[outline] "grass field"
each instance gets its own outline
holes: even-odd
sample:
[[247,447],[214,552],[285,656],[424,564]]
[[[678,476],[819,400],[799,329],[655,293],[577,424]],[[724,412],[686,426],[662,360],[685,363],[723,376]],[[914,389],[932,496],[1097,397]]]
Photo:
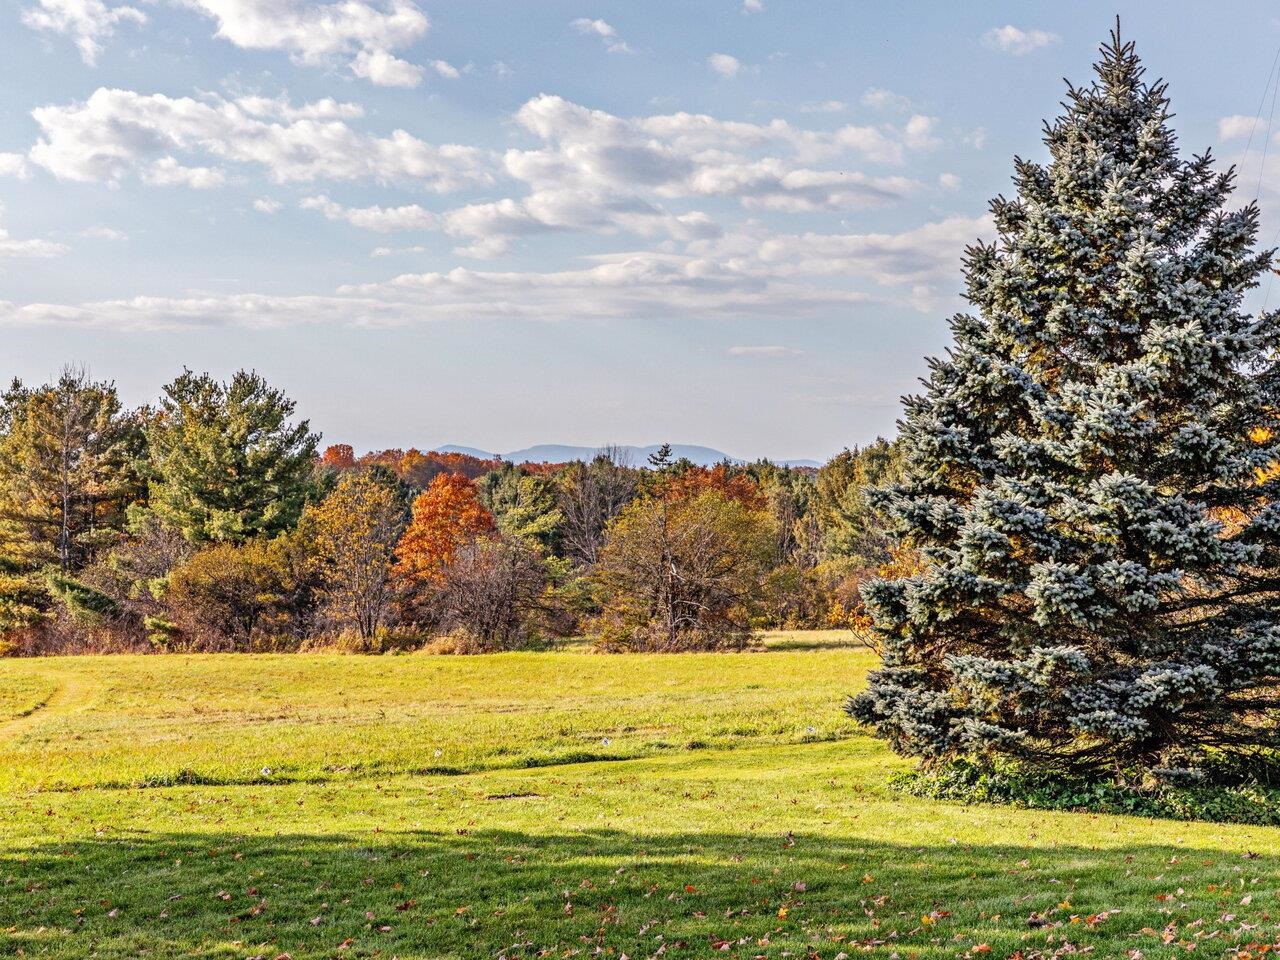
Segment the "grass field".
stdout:
[[1280,941],[1280,830],[946,805],[887,792],[884,777],[904,766],[839,712],[844,696],[860,687],[872,657],[830,633],[770,636],[768,653],[605,657],[577,651],[473,657],[179,656],[0,660],[0,956],[292,958],[705,957],[1047,957],[1086,952],[1102,957],[1226,956],[1237,946]]

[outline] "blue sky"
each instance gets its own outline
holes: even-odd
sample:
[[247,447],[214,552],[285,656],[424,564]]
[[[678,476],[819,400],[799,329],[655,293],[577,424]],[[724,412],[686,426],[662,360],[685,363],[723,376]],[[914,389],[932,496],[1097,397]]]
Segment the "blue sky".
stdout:
[[883,3],[816,0],[684,0],[677,2],[409,0],[9,0],[0,12],[0,375],[42,381],[71,361],[116,381],[129,402],[144,402],[185,365],[223,375],[252,366],[289,391],[327,440],[368,448],[459,442],[502,451],[534,443],[703,442],[740,456],[821,457],[892,431],[898,400],[946,343],[946,317],[956,309],[963,244],[987,232],[986,200],[1008,189],[1013,154],[1041,159],[1040,122],[1057,112],[1065,77],[1081,83],[1117,11],[1152,73],[1169,80],[1182,146],[1244,163],[1241,194],[1260,197],[1267,241],[1280,226],[1280,142],[1261,166],[1270,99],[1253,127],[1280,41],[1280,17],[1272,4],[1073,3]]

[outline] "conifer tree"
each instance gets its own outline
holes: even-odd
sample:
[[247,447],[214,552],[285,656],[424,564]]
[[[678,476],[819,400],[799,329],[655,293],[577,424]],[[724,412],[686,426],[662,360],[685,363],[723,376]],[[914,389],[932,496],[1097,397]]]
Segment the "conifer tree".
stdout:
[[153,511],[192,543],[217,542],[239,543],[260,535],[273,536],[295,525],[305,504],[319,436],[310,432],[309,421],[291,422],[296,403],[255,373],[241,370],[227,384],[188,370],[165,387],[159,411],[148,431],[152,468],[150,500]]
[[1120,41],[1118,24],[1087,87],[1069,87],[1064,115],[1045,127],[1048,165],[1015,159],[1017,197],[991,203],[998,239],[966,250],[967,299],[976,311],[951,320],[954,346],[931,366],[924,395],[907,398],[902,430],[908,469],[904,481],[880,495],[902,542],[922,550],[927,566],[918,576],[870,582],[863,591],[881,642],[884,665],[847,707],[899,751],[926,759],[1008,756],[1042,768],[1127,777],[1201,776],[1216,758],[1265,758],[1276,745],[1280,691],[1280,477],[1268,468],[1280,458],[1280,313],[1247,314],[1243,298],[1272,264],[1272,251],[1256,251],[1257,206],[1228,209],[1234,171],[1215,172],[1209,155],[1179,157],[1164,83],[1148,83],[1132,44]]

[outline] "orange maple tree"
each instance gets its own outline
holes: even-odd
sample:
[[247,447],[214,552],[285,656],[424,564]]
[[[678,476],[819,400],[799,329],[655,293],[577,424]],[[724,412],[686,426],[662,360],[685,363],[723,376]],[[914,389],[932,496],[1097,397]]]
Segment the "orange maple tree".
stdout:
[[663,495],[670,500],[691,499],[708,490],[712,490],[751,509],[759,510],[765,508],[765,500],[758,485],[750,476],[740,473],[731,473],[723,463],[710,468],[694,466],[666,480],[662,488]]
[[321,462],[326,466],[339,470],[346,470],[354,468],[356,464],[353,447],[348,444],[334,444],[326,448],[321,457]]
[[412,519],[396,551],[397,561],[394,571],[395,577],[411,582],[422,582],[437,579],[453,561],[459,549],[474,538],[491,533],[495,528],[493,518],[479,501],[475,484],[464,475],[457,473],[442,473],[434,478],[427,489],[415,499],[412,508]]

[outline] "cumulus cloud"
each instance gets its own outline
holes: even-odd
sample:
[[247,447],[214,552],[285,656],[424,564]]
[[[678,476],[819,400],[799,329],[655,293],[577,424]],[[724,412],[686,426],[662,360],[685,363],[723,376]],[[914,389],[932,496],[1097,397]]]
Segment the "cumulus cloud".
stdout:
[[409,88],[416,87],[421,81],[424,71],[422,67],[408,62],[382,50],[361,50],[349,64],[354,75],[370,80],[374,85]]
[[[353,74],[383,86],[412,87],[420,84],[425,68],[397,57],[394,52],[409,47],[427,34],[430,20],[412,0],[342,0],[326,4],[315,0],[171,0],[173,4],[195,10],[216,23],[215,35],[243,49],[286,52],[295,63],[321,67],[345,62]],[[37,5],[23,12],[24,23],[33,28],[72,36],[85,62],[93,64],[117,25],[125,22],[146,23],[146,16],[138,8],[124,5],[110,7],[102,0],[38,0]]]
[[1232,115],[1220,119],[1218,123],[1218,138],[1224,141],[1249,137],[1253,132],[1257,122],[1255,117],[1239,115]]
[[720,76],[729,79],[736,77],[742,68],[741,62],[734,56],[723,53],[716,53],[709,56],[706,61],[709,69]]
[[94,65],[102,49],[103,41],[112,36],[117,25],[124,23],[145,24],[147,17],[142,11],[127,5],[109,7],[101,0],[38,0],[37,6],[23,10],[22,17],[24,24],[34,29],[71,36],[85,64]]
[[449,79],[457,79],[461,76],[461,72],[455,67],[447,61],[439,59],[431,60],[431,67],[442,77]]
[[326,4],[300,0],[181,0],[217,22],[216,36],[244,49],[284,51],[297,63],[315,66],[346,61],[354,74],[379,85],[415,87],[421,80],[423,68],[395,57],[393,51],[402,50],[424,37],[429,27],[429,19],[412,0],[387,0],[383,2],[348,0]]
[[387,232],[433,230],[438,229],[440,224],[438,215],[416,204],[393,207],[372,206],[361,208],[345,207],[331,200],[325,195],[303,198],[299,205],[304,209],[321,211],[327,219],[344,221],[361,228],[377,232]]
[[1054,43],[1060,38],[1056,35],[1039,29],[1023,29],[1010,24],[991,29],[983,35],[982,42],[989,48],[1019,56],[1023,56]]
[[185,166],[178,157],[189,155],[226,164],[260,165],[275,182],[365,179],[409,183],[441,192],[490,181],[485,153],[469,146],[429,144],[398,128],[385,138],[358,132],[345,121],[358,115],[357,108],[328,99],[295,107],[284,101],[257,97],[229,100],[214,96],[199,99],[99,88],[85,102],[39,107],[31,113],[42,131],[28,158],[61,179],[115,183],[132,174],[154,183],[183,183],[201,187],[213,186],[226,175],[212,166]]
[[942,143],[934,134],[936,126],[936,118],[922,115],[913,115],[906,124],[903,130],[903,143],[908,149],[923,151],[934,149]]
[[18,153],[12,153],[0,152],[0,177],[14,177],[25,180],[30,174],[25,155]]
[[277,213],[284,206],[281,202],[273,198],[267,197],[262,197],[254,200],[253,207],[256,211],[270,215]]
[[612,53],[629,53],[633,52],[629,46],[619,38],[617,32],[613,26],[601,19],[594,19],[582,17],[571,22],[571,26],[581,34],[595,36],[601,39],[608,51]]
[[142,171],[142,179],[149,184],[164,186],[184,186],[194,189],[210,189],[223,185],[226,181],[226,174],[220,169],[202,166],[192,167],[184,166],[171,156],[166,156],[156,161]]
[[744,13],[758,13],[763,12],[765,8],[763,0],[743,0],[742,9]]
[[502,159],[502,173],[527,188],[528,194],[474,202],[436,214],[419,206],[347,208],[326,199],[308,205],[330,216],[371,230],[438,230],[462,241],[455,251],[465,256],[486,258],[505,253],[518,238],[554,232],[625,233],[686,243],[719,238],[723,229],[708,214],[695,209],[671,209],[709,198],[733,198],[746,208],[797,212],[848,210],[895,202],[921,188],[905,176],[875,175],[847,168],[819,170],[808,163],[853,156],[879,163],[900,163],[905,152],[932,148],[936,143],[933,118],[914,116],[901,129],[848,126],[824,133],[798,129],[779,119],[762,125],[684,113],[626,119],[545,94],[526,102],[516,116],[517,125],[544,142],[538,149],[509,149]]
[[870,88],[861,96],[860,101],[863,105],[872,109],[883,110],[905,111],[911,108],[912,104],[909,98],[883,88]]
[[844,127],[832,132],[801,131],[779,119],[760,125],[685,113],[627,119],[575,104],[560,97],[545,95],[529,100],[516,115],[519,125],[548,143],[540,150],[508,150],[503,162],[508,174],[531,185],[536,194],[549,191],[578,191],[611,198],[645,192],[660,198],[734,197],[747,206],[793,210],[850,209],[900,200],[912,190],[912,182],[899,176],[874,176],[844,167],[838,170],[812,169],[805,165],[809,161],[851,154],[882,163],[900,160],[903,151],[927,141],[929,130],[920,126],[891,134],[874,128]]

